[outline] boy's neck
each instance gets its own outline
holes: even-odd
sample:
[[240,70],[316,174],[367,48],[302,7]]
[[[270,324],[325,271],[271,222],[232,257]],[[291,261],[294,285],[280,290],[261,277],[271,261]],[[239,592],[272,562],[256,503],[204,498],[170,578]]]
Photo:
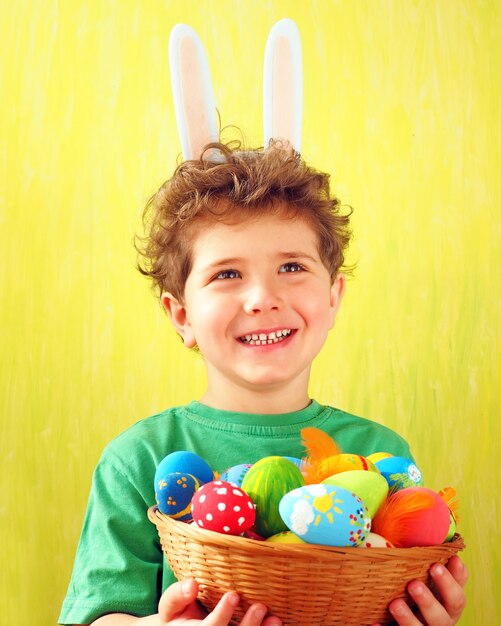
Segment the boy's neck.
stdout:
[[234,393],[226,387],[224,395],[209,387],[200,399],[201,403],[217,409],[235,412],[263,414],[280,414],[298,411],[307,407],[311,402],[306,388],[302,389],[300,385],[294,389],[283,390],[271,389],[257,392],[254,390],[238,388],[238,393]]

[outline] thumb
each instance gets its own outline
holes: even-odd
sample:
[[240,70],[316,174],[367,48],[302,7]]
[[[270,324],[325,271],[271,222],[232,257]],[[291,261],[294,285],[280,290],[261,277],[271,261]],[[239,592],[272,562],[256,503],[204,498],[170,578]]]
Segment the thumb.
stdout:
[[198,592],[198,583],[193,579],[188,579],[183,581],[177,582],[168,587],[162,595],[158,607],[159,616],[165,623],[177,617],[196,599]]

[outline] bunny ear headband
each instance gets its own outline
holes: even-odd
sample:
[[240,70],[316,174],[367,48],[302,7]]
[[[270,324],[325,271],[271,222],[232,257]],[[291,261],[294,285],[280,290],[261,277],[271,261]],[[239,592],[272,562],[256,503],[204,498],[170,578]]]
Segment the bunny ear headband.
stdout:
[[[219,126],[208,60],[201,40],[193,29],[183,24],[178,24],[172,29],[169,45],[170,70],[176,118],[184,160],[198,158],[207,143],[219,142]],[[302,111],[302,61],[300,35],[296,24],[290,19],[282,19],[274,25],[269,34],[265,50],[263,91],[264,147],[268,146],[271,139],[284,139],[290,142],[298,153],[301,148]]]

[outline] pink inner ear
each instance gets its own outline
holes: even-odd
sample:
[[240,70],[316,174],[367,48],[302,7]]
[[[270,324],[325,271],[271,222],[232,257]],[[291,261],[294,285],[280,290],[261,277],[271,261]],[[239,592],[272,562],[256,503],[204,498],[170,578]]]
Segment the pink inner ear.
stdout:
[[190,148],[191,158],[199,158],[203,148],[210,140],[210,131],[204,96],[205,91],[197,53],[196,44],[189,38],[183,38],[180,44],[180,67],[182,98],[186,132]]
[[289,40],[285,37],[279,37],[276,42],[273,63],[274,67],[273,76],[273,89],[272,93],[273,109],[272,115],[273,125],[273,137],[278,138],[287,139],[292,142],[294,141],[294,95],[293,88],[294,82],[292,58],[292,53]]

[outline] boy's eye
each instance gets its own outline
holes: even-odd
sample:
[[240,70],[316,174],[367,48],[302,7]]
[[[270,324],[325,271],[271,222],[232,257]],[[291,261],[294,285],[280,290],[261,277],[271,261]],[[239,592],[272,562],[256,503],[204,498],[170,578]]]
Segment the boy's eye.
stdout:
[[300,272],[304,270],[304,267],[298,263],[294,262],[289,262],[284,264],[280,267],[279,272],[284,273],[296,272]]
[[215,279],[233,279],[238,278],[240,277],[240,273],[238,271],[229,269],[231,270],[224,270],[218,273],[215,277]]

